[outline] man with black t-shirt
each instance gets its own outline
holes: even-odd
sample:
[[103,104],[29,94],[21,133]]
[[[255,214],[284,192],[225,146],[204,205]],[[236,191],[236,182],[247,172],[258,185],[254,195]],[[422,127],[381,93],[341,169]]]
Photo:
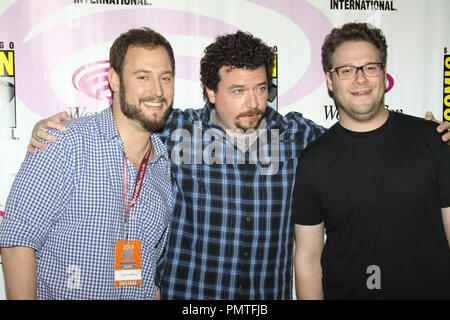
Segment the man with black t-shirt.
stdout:
[[340,112],[340,120],[321,137],[311,144],[301,156],[297,171],[294,195],[295,202],[296,244],[295,260],[297,292],[300,299],[450,299],[450,148],[447,143],[442,142],[433,122],[389,111],[384,106],[387,46],[381,30],[357,22],[332,30],[322,48],[322,61],[329,89]]

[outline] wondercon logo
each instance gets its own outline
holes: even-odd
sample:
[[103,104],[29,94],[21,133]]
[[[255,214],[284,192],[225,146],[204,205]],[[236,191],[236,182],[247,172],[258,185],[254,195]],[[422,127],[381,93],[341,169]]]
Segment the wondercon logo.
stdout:
[[[28,53],[31,58],[17,65],[17,73],[29,75],[18,79],[18,86],[28,89],[21,92],[21,99],[25,105],[38,114],[45,117],[55,113],[55,97],[69,105],[76,105],[81,108],[97,110],[101,106],[113,100],[107,81],[108,66],[106,59],[80,66],[71,64],[79,57],[85,58],[84,49],[98,50],[112,40],[121,32],[136,27],[136,23],[151,23],[161,34],[181,38],[185,37],[188,42],[194,37],[201,39],[213,39],[219,35],[250,27],[245,19],[236,19],[245,22],[245,25],[229,23],[220,10],[215,14],[207,15],[204,10],[197,12],[193,8],[183,12],[182,7],[174,9],[169,2],[160,1],[158,6],[129,8],[125,10],[113,10],[99,6],[93,13],[67,15],[67,19],[55,24],[53,17],[64,9],[72,9],[71,1],[53,1],[45,5],[43,1],[15,0],[0,14],[0,22],[10,38],[17,39],[15,50]],[[243,8],[242,12],[256,12],[252,17],[252,25],[256,26],[269,23],[277,27],[273,29],[274,36],[265,38],[268,43],[283,48],[289,48],[286,53],[293,52],[292,61],[298,63],[293,70],[288,57],[286,65],[277,65],[278,78],[283,77],[286,91],[277,84],[278,88],[277,104],[279,108],[292,105],[315,91],[324,81],[320,58],[322,40],[334,26],[326,14],[309,0],[238,0],[233,2]],[[198,51],[205,49],[189,45],[183,45],[182,41],[177,50],[177,78],[186,79],[186,100],[185,105],[198,104],[197,95],[190,93],[198,89]],[[25,16],[29,13],[33,13],[29,23],[17,28],[8,28],[13,18]],[[289,35],[291,28],[297,38],[294,42]],[[65,70],[75,70],[70,79]],[[40,57],[39,52],[46,52],[45,60]],[[74,88],[77,92],[74,96],[68,89]],[[68,29],[67,25],[78,27]],[[207,26],[200,29],[194,26]]]
[[102,60],[90,63],[89,63],[78,68],[74,73],[72,77],[72,83],[75,89],[89,97],[99,100],[105,101],[106,99],[111,105],[112,101],[111,93],[108,80],[109,62],[108,60]]
[[389,74],[386,74],[387,80],[388,84],[387,82],[387,87],[385,91],[386,93],[390,91],[393,87],[394,85],[394,81],[393,77]]
[[121,256],[124,260],[129,261],[134,258],[135,258],[135,253],[131,251],[125,251],[121,253]]
[[2,205],[0,205],[0,224],[5,214],[4,210],[5,210],[4,206]]

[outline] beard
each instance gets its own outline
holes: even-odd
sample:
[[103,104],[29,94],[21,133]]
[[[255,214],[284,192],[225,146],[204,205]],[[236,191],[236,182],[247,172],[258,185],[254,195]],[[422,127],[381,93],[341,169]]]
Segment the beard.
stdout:
[[161,111],[163,112],[153,119],[147,117],[141,109],[137,105],[126,103],[126,91],[123,85],[121,83],[120,88],[120,105],[122,113],[128,118],[132,120],[138,121],[145,130],[149,132],[156,132],[161,130],[164,126],[170,111],[172,107],[172,104],[169,105],[166,98],[162,97],[144,97],[139,99],[139,104],[148,101],[158,101],[166,105],[166,109]]

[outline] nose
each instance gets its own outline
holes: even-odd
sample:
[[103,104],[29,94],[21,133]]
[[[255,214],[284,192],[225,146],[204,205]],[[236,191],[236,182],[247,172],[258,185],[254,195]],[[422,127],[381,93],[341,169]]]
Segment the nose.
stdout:
[[163,96],[164,93],[163,88],[159,79],[151,79],[150,81],[148,90],[151,95],[154,96],[159,97]]
[[246,106],[249,108],[257,108],[259,105],[258,99],[256,93],[251,90],[249,90],[247,96],[246,102]]
[[360,69],[356,71],[355,80],[358,83],[363,83],[368,80],[367,79],[362,69]]

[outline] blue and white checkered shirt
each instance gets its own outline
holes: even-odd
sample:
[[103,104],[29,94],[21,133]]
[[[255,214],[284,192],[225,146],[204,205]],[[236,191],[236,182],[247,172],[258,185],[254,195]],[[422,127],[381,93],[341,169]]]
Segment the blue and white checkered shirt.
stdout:
[[[35,155],[27,155],[14,182],[7,201],[4,218],[0,228],[0,247],[23,246],[30,247],[36,250],[37,263],[38,299],[155,299],[154,277],[156,265],[166,241],[166,236],[172,210],[172,190],[169,164],[166,149],[156,134],[151,137],[154,149],[154,158],[148,165],[140,196],[137,202],[130,211],[127,225],[130,240],[141,240],[142,287],[114,287],[115,241],[125,240],[123,184],[123,143],[116,128],[111,109],[107,108],[100,114],[71,121],[66,132],[52,132],[57,138],[57,142],[48,144],[46,150]],[[128,158],[128,198],[132,195],[137,173],[133,163]]]
[[290,299],[292,295],[292,283],[294,228],[292,213],[292,196],[298,159],[302,150],[326,130],[296,113],[282,116],[271,108],[267,109],[258,138],[247,145],[240,145],[237,140],[227,139],[223,128],[214,122],[215,110],[208,102],[204,109],[172,112],[160,137],[167,147],[171,162],[174,184],[174,210],[165,254],[158,268],[157,276],[162,299]]

